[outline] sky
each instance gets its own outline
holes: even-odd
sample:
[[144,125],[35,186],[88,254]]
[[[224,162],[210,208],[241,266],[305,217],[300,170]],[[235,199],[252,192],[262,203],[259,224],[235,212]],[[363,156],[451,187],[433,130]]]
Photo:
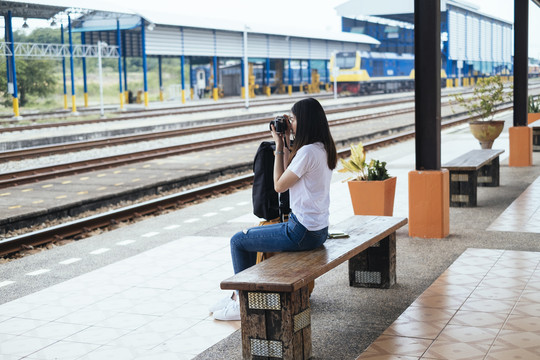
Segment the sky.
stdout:
[[[208,17],[248,23],[256,23],[275,26],[284,29],[314,29],[341,32],[340,17],[336,15],[335,7],[347,1],[345,0],[210,0],[153,0],[116,0],[113,4],[144,14],[144,11],[161,11],[201,17]],[[469,3],[479,7],[479,11],[513,23],[513,8],[514,0],[464,0]],[[540,8],[530,1],[529,10],[529,56],[540,59]],[[96,3],[105,0],[93,0]],[[407,1],[413,2],[413,0],[400,0]],[[19,20],[18,24],[23,25]]]

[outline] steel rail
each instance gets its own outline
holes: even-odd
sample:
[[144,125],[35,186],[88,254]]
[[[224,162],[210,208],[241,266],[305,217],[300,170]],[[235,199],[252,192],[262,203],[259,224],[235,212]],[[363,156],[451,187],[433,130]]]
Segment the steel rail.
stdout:
[[[147,117],[154,117],[175,115],[188,114],[199,112],[219,111],[221,110],[236,109],[244,107],[243,102],[229,102],[225,103],[201,105],[202,104],[146,109],[134,109],[122,111],[115,111],[111,113],[118,116],[102,119],[97,119],[65,122],[61,123],[57,123],[37,124],[25,126],[19,126],[0,128],[0,133],[29,130],[44,128],[98,123],[111,121],[128,120]],[[49,117],[56,115],[65,115],[62,117],[67,117],[73,114],[68,109],[56,112],[47,112],[34,115],[36,116],[28,115],[23,120],[31,121],[43,120],[44,116]],[[285,99],[262,99],[257,101],[251,106],[256,107],[272,105],[278,105],[290,103],[296,97]],[[79,112],[90,115],[94,113],[99,114],[99,109],[80,109]],[[330,95],[322,95],[314,97],[323,98],[331,97]],[[7,116],[0,116],[0,118],[8,118],[13,115]]]
[[[231,179],[170,195],[165,196],[129,206],[84,218],[63,224],[2,240],[0,242],[0,256],[8,255],[21,250],[30,246],[36,246],[63,239],[79,237],[96,229],[105,228],[123,221],[135,219],[145,215],[152,215],[174,207],[183,205],[215,195],[223,194],[225,192],[251,185],[253,181],[253,174],[247,174]],[[415,131],[411,130],[364,143],[364,149],[370,150],[414,137]],[[441,122],[442,129],[453,126],[475,119],[467,116],[463,116],[458,118]],[[350,148],[338,150],[338,157],[343,158],[350,156]],[[508,111],[512,106],[498,108],[497,112]]]
[[[58,144],[6,151],[0,153],[0,162],[14,161],[43,156],[47,156],[62,153],[92,149],[103,147],[122,145],[132,143],[155,140],[165,138],[184,136],[189,135],[212,131],[217,131],[241,127],[257,125],[270,122],[271,118],[267,117],[252,118],[254,119],[233,121],[215,125],[203,125],[193,127],[139,134],[114,137],[96,140],[87,140]],[[326,110],[327,114],[346,112],[393,105],[407,102],[407,100],[403,100],[390,103],[369,105],[360,105],[344,108]],[[378,116],[383,113],[374,113],[373,116]],[[372,118],[369,115],[366,119]]]
[[[185,144],[135,152],[62,164],[6,173],[0,175],[0,188],[25,184],[65,176],[120,166],[138,162],[147,161],[159,158],[179,155],[195,151],[207,150],[221,147],[244,143],[250,141],[260,140],[268,138],[268,130],[259,132]],[[413,112],[415,108],[408,108],[400,110],[390,111],[351,117],[329,121],[330,126],[338,126],[361,121]]]

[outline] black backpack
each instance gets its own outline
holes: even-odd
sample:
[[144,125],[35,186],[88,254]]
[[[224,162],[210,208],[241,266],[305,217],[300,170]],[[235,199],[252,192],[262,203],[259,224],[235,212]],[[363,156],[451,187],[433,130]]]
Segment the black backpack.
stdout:
[[252,192],[253,207],[253,211],[255,215],[266,220],[271,220],[279,217],[282,218],[290,213],[289,202],[289,191],[279,194],[274,190],[273,175],[273,171],[275,158],[274,154],[275,146],[275,142],[268,142],[266,141],[261,143],[257,151],[254,159],[253,168],[254,176]]

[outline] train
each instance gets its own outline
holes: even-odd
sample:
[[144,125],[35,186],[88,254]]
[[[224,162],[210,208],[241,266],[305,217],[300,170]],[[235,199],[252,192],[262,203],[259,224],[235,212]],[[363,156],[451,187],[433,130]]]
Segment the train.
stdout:
[[358,51],[354,52],[338,52],[333,54],[329,64],[331,71],[330,80],[333,84],[335,80],[337,87],[337,92],[343,95],[361,95],[381,92],[386,93],[402,91],[410,91],[414,90],[414,55],[405,53],[401,54],[386,52],[373,52]]

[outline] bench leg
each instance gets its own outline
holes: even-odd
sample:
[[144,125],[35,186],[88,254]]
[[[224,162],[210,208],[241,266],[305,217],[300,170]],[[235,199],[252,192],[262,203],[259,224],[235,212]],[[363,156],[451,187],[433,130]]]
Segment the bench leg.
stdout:
[[389,288],[396,283],[396,235],[393,233],[349,260],[349,280],[350,286],[358,287],[381,288]]
[[477,171],[450,171],[450,206],[457,207],[475,207],[477,204],[477,182],[478,178]]
[[241,324],[242,340],[242,353],[243,359],[310,359],[312,349],[311,344],[311,318],[309,302],[309,290],[307,285],[296,292],[274,292],[240,291]]
[[500,171],[499,161],[499,157],[497,157],[489,163],[480,168],[478,172],[477,182],[478,186],[489,187],[495,187],[499,186],[499,175]]

